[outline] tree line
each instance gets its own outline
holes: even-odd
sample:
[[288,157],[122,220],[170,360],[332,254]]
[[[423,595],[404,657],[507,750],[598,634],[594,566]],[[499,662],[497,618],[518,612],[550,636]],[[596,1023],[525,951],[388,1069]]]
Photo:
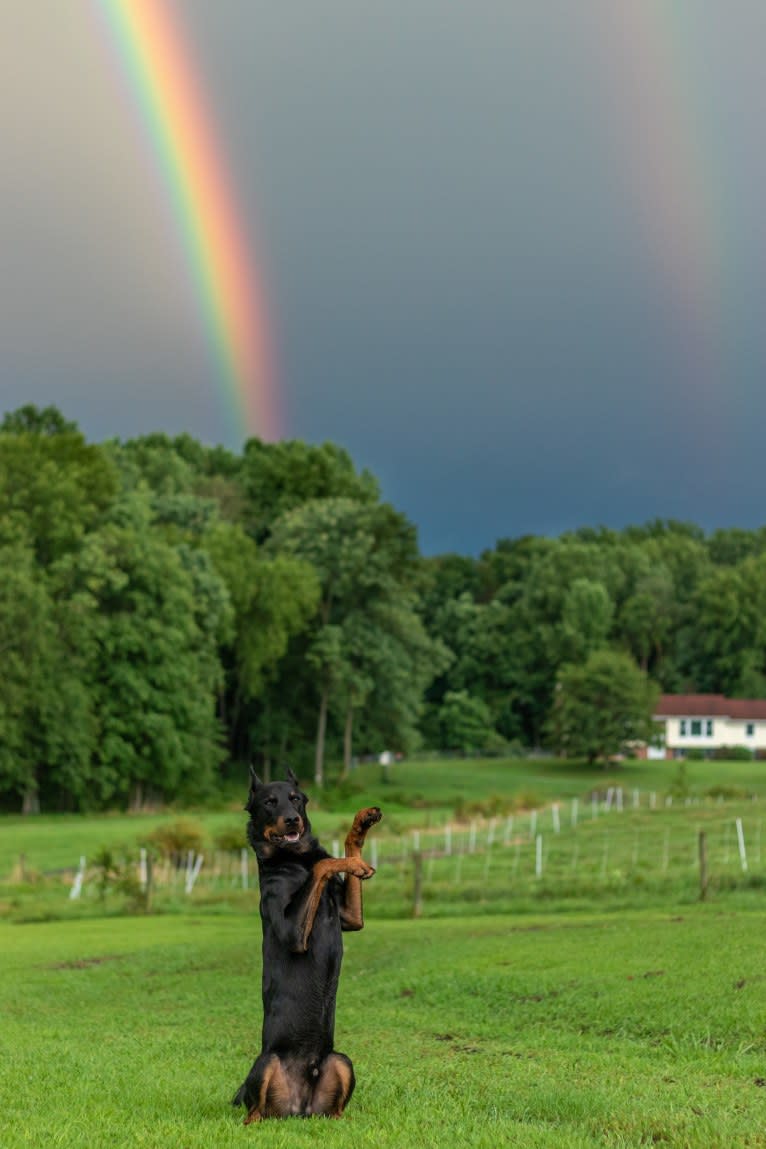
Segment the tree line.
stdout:
[[527,537],[500,541],[480,556],[420,556],[413,524],[382,498],[378,482],[337,445],[249,440],[239,454],[183,436],[152,435],[94,445],[56,409],[27,406],[5,416],[0,426],[0,802],[6,809],[88,809],[174,798],[203,799],[215,789],[227,764],[254,761],[265,774],[288,760],[323,784],[328,755],[347,775],[355,755],[427,747],[479,752],[547,745],[571,755],[596,758],[627,739],[645,737],[655,691],[689,689],[766,697],[766,637],[760,604],[766,585],[766,531],[726,530],[707,536],[696,526],[662,521],[620,531],[583,529],[557,538]]

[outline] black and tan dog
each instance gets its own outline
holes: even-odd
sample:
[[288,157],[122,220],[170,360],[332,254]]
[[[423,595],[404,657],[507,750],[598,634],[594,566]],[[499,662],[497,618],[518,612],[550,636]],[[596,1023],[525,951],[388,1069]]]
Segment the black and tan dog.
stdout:
[[360,856],[366,833],[383,816],[377,807],[359,810],[345,841],[345,858],[333,859],[314,838],[306,811],[307,800],[291,770],[287,781],[264,784],[251,769],[251,785],[246,808],[251,815],[246,834],[258,858],[263,944],[263,1017],[262,1050],[233,1101],[248,1107],[247,1123],[270,1117],[326,1115],[340,1117],[353,1092],[355,1081],[351,1060],[333,1049],[336,995],[343,951],[341,931],[363,929],[361,882],[376,872]]

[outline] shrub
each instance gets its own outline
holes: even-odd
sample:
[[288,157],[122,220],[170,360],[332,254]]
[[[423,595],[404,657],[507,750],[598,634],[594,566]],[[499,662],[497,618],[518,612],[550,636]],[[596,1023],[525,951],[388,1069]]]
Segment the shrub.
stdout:
[[686,764],[682,761],[679,766],[676,775],[669,788],[668,792],[673,798],[684,799],[690,795],[690,789]]
[[247,846],[246,831],[246,825],[243,820],[242,822],[225,827],[218,831],[214,838],[214,845],[217,850],[229,852],[238,851]]
[[739,746],[732,746],[728,747],[724,746],[714,750],[714,758],[718,761],[753,761],[753,751],[747,747]]
[[715,800],[720,799],[726,801],[741,800],[747,798],[747,792],[742,788],[731,785],[722,784],[718,784],[708,788],[704,792],[705,796]]
[[204,833],[200,824],[189,819],[180,819],[174,822],[164,824],[158,827],[146,837],[146,844],[154,848],[164,857],[178,857],[191,851],[200,852],[204,841]]
[[466,821],[474,817],[482,817],[487,818],[507,815],[521,810],[534,809],[540,808],[543,804],[538,796],[528,792],[522,792],[513,796],[492,794],[483,800],[468,801],[462,797],[457,800],[454,807],[454,817],[456,821]]

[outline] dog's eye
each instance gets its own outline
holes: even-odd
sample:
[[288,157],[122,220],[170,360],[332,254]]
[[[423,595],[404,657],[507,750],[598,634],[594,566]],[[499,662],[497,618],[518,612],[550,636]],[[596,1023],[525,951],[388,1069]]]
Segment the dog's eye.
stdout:
[[293,803],[298,804],[300,803],[300,795],[296,794],[291,794],[290,799]]
[[273,797],[269,797],[271,798],[266,799],[264,804],[272,808],[277,805],[277,799]]

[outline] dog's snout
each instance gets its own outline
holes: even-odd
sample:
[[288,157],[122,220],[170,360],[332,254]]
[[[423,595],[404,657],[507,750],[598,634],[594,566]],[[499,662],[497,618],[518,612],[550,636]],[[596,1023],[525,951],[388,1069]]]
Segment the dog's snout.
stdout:
[[286,825],[290,827],[298,827],[300,820],[297,814],[287,816],[284,820]]

